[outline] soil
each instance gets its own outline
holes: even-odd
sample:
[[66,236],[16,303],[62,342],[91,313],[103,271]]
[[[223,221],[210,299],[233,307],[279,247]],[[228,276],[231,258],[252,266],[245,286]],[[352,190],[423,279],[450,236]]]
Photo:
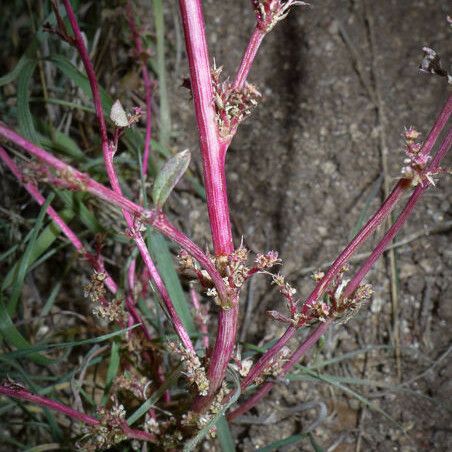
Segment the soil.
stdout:
[[[253,251],[278,249],[284,262],[283,269],[303,296],[314,287],[309,273],[331,261],[350,239],[356,227],[376,209],[383,198],[385,178],[391,188],[400,171],[403,159],[401,137],[404,127],[414,125],[425,137],[444,101],[447,89],[443,79],[428,77],[417,70],[426,44],[443,53],[444,62],[451,53],[450,34],[445,21],[446,1],[370,1],[352,0],[314,2],[313,7],[295,10],[267,36],[248,79],[263,93],[263,102],[240,128],[227,155],[229,193],[237,244],[241,237]],[[307,401],[324,403],[329,414],[313,432],[318,444],[328,451],[391,450],[411,451],[452,449],[451,418],[447,403],[452,395],[452,377],[450,320],[452,316],[450,231],[452,187],[444,177],[435,189],[428,192],[397,239],[408,242],[395,248],[395,268],[392,272],[387,256],[378,263],[367,279],[374,285],[375,295],[370,308],[362,311],[357,318],[330,331],[320,354],[334,358],[367,345],[389,345],[391,349],[378,349],[324,370],[328,373],[395,385],[405,382],[411,392],[370,385],[352,386],[396,421],[398,425],[329,384],[295,383],[278,385],[252,414],[261,419]],[[232,77],[255,22],[247,1],[222,2],[206,1],[204,5],[211,56]],[[265,316],[265,310],[282,308],[282,302],[266,280],[256,282],[244,303],[252,303],[253,315],[241,332],[242,339],[253,343],[277,337],[284,329]],[[234,427],[240,449],[248,451],[304,430],[316,415],[293,415],[276,423]],[[206,214],[192,204],[185,211],[197,240],[209,241]],[[193,125],[189,104],[177,105],[183,131]],[[312,450],[309,440],[283,450]],[[196,137],[182,134],[179,142],[196,146]],[[391,280],[397,285],[396,302],[391,298]],[[399,341],[400,361],[394,356]]]
[[[452,57],[446,0],[326,0],[313,2],[312,8],[297,8],[266,37],[249,78],[264,96],[260,105],[240,128],[227,155],[228,185],[236,245],[242,240],[254,252],[277,249],[284,263],[281,270],[304,297],[313,288],[312,272],[327,265],[347,243],[361,222],[377,209],[385,193],[385,182],[391,187],[399,175],[403,160],[401,137],[404,127],[413,125],[426,136],[447,95],[445,80],[419,73],[418,67],[426,44],[439,52],[446,63]],[[452,451],[450,401],[452,396],[451,325],[452,318],[451,233],[452,221],[452,187],[447,177],[441,177],[419,204],[413,216],[397,238],[394,267],[387,256],[379,261],[367,278],[376,291],[372,303],[355,318],[330,330],[321,346],[310,355],[308,362],[341,357],[346,353],[372,346],[371,350],[321,369],[325,374],[360,379],[362,384],[348,385],[372,402],[371,408],[348,393],[329,383],[295,382],[277,384],[269,396],[250,413],[250,417],[232,425],[238,450],[248,451],[310,429],[315,442],[325,451]],[[248,1],[203,1],[211,56],[232,77],[254,26],[254,17]],[[190,94],[181,85],[188,72],[180,35],[173,27],[178,21],[176,4],[169,1],[166,13],[168,36],[171,45],[169,73],[175,147],[195,150],[192,168],[201,174]],[[283,309],[283,302],[266,279],[256,279],[242,300],[240,340],[258,345],[279,336],[285,328],[264,314],[268,309]],[[205,245],[210,242],[206,208],[201,200],[184,192],[170,202],[171,215],[198,244]],[[279,451],[312,450],[314,446],[308,439]],[[369,251],[377,236],[359,252]],[[206,450],[220,449],[214,444],[205,444]],[[104,58],[115,60],[113,51]],[[113,70],[101,76],[108,79]],[[390,295],[395,286],[397,297]],[[302,339],[302,332],[292,346]]]

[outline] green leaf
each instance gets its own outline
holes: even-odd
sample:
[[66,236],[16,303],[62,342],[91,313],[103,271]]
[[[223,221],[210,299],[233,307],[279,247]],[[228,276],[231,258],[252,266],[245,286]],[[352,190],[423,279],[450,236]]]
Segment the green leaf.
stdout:
[[256,452],[270,452],[279,450],[284,447],[295,444],[301,441],[306,438],[307,438],[308,434],[295,434],[281,440],[277,440],[263,447],[256,450]]
[[[32,248],[29,258],[28,265],[30,267],[39,259],[54,242],[60,234],[61,232],[57,225],[52,222],[43,230],[37,239],[35,244]],[[11,269],[6,276],[1,286],[1,290],[4,290],[11,286],[16,279],[23,257]],[[67,222],[73,219],[74,213],[68,210],[63,211],[58,214]]]
[[164,282],[176,310],[185,328],[190,335],[196,334],[196,330],[191,311],[191,308],[187,301],[186,296],[183,290],[170,253],[167,242],[163,236],[159,233],[152,230],[148,232],[148,245],[151,255]]
[[28,244],[23,255],[18,268],[16,276],[13,283],[12,293],[8,305],[8,311],[9,315],[13,315],[15,313],[17,305],[22,289],[23,284],[30,264],[30,258],[35,247],[36,241],[44,219],[47,209],[54,197],[54,194],[50,194],[41,208],[34,227]]
[[[0,298],[0,334],[10,345],[20,350],[28,350],[32,348],[32,346],[22,335],[14,325],[2,300]],[[30,360],[37,364],[46,365],[54,363],[55,361],[36,352],[33,352],[28,355]]]
[[223,452],[235,452],[236,448],[235,447],[235,443],[229,427],[228,421],[226,419],[224,415],[219,418],[219,419],[216,425],[218,438],[221,448]]
[[112,384],[118,372],[119,368],[120,360],[120,356],[119,352],[120,346],[119,342],[112,342],[109,365],[107,371],[104,394],[102,400],[102,405],[105,405],[108,399],[108,394]]
[[30,100],[29,85],[38,62],[29,59],[23,64],[17,82],[17,111],[19,127],[21,134],[26,138],[36,144],[40,144],[39,137],[34,125],[33,118],[30,109]]
[[224,405],[218,413],[212,416],[211,420],[207,423],[205,427],[198,432],[195,437],[188,441],[184,446],[183,451],[185,452],[189,452],[195,449],[195,448],[199,443],[208,433],[212,427],[214,427],[229,407],[237,401],[240,396],[241,391],[240,388],[240,379],[237,373],[230,371],[231,376],[232,375],[233,379],[236,389],[234,393],[229,402]]
[[7,353],[0,355],[0,360],[9,361],[18,358],[24,357],[36,352],[71,348],[77,346],[99,343],[123,334],[139,326],[138,324],[131,327],[126,328],[104,335],[88,339],[81,340],[77,341],[65,342],[57,344],[38,344],[38,345]]
[[152,393],[152,396],[148,399],[133,413],[128,417],[127,422],[129,426],[132,425],[139,419],[148,412],[151,407],[154,406],[167,390],[177,383],[180,376],[182,367],[178,366],[168,377],[166,377],[164,382],[156,391]]
[[155,204],[159,209],[163,206],[170,194],[189,166],[191,156],[190,151],[187,149],[176,154],[166,162],[160,171],[155,180],[153,188],[153,199]]

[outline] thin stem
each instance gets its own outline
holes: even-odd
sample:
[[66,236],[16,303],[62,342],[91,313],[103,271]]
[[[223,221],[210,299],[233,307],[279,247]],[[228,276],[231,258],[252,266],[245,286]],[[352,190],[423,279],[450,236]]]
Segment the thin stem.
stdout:
[[[95,426],[100,424],[100,420],[73,409],[61,403],[39,395],[34,394],[14,383],[4,383],[0,385],[0,394],[17,399],[28,401],[34,404],[48,408],[52,410],[57,411],[69,417],[74,420],[81,422],[88,425]],[[136,439],[151,442],[156,442],[156,438],[151,434],[144,431],[130,428],[125,422],[121,427],[124,434],[130,439]]]
[[172,225],[162,212],[146,209],[130,200],[98,183],[86,174],[81,172],[50,154],[43,149],[27,140],[0,122],[0,135],[12,142],[59,172],[59,177],[51,181],[78,191],[86,191],[112,205],[128,211],[141,221],[153,227],[167,237],[177,243],[198,261],[212,279],[222,299],[227,300],[227,291],[223,280],[208,256],[193,242],[184,234]]
[[256,26],[252,34],[239,66],[234,83],[234,88],[238,90],[243,89],[257,53],[260,46],[266,34],[266,33],[257,26]]
[[[103,265],[99,267],[99,261],[103,261],[102,257],[99,259],[87,252],[82,243],[75,233],[65,222],[57,212],[50,206],[49,206],[46,212],[69,240],[77,251],[85,257],[95,270],[106,274],[105,284],[112,294],[116,294],[118,290],[118,286],[111,276],[106,270]],[[0,145],[0,158],[29,193],[36,201],[40,205],[45,204],[45,199],[35,185],[30,182],[24,182],[24,176],[15,163],[8,155],[4,148]],[[140,324],[144,334],[150,340],[152,339],[145,323],[141,317],[134,304],[129,302],[128,298],[126,298],[126,305],[131,316],[136,324]]]
[[[303,305],[301,312],[306,315],[310,308],[319,298],[334,278],[362,244],[377,228],[389,215],[397,202],[405,191],[406,181],[400,180],[391,193],[371,219],[364,225],[354,238],[344,249],[329,268],[324,277],[320,280]],[[290,326],[279,340],[267,352],[263,354],[250,370],[247,376],[242,383],[242,391],[259,376],[260,376],[273,358],[287,343],[295,334],[296,328]],[[428,154],[430,153],[440,133],[447,123],[452,113],[452,96],[449,96],[426,140],[423,145],[421,152]]]
[[[413,211],[417,203],[421,197],[430,186],[429,181],[425,181],[416,187],[406,204],[394,223],[388,230],[379,242],[369,257],[362,265],[343,291],[342,298],[348,298],[357,288],[378,259],[388,247],[396,235],[401,229]],[[280,377],[284,376],[318,340],[325,332],[332,323],[332,319],[321,323],[305,342],[302,343],[283,367],[281,372]],[[227,418],[231,420],[247,411],[254,406],[270,391],[275,382],[267,382],[250,398],[238,408],[231,412]],[[447,135],[431,163],[427,168],[426,173],[435,173],[440,168],[440,163],[452,146],[452,130],[449,130]],[[435,133],[439,134],[440,130],[436,129]]]
[[[83,244],[76,234],[50,205],[46,212],[79,253],[85,257],[86,257],[89,262],[94,265],[95,270],[100,271],[95,264],[95,259],[85,248]],[[9,156],[4,148],[0,145],[0,158],[16,178],[23,186],[36,202],[41,206],[45,203],[45,199],[40,192],[37,186],[36,186],[30,182],[25,182],[23,174],[12,159]],[[117,284],[107,272],[105,272],[107,276],[105,280],[105,284],[110,291],[114,294],[117,292],[118,288]]]
[[195,310],[199,328],[202,335],[202,343],[206,351],[209,347],[209,342],[208,329],[207,322],[203,315],[202,310],[202,306],[199,299],[199,296],[195,288],[192,285],[190,288],[190,298],[192,303]]
[[[100,93],[94,69],[87,50],[81,35],[81,31],[69,0],[64,0],[65,7],[75,38],[74,43],[79,52],[89,80],[96,112],[96,115],[101,133],[101,137],[104,161],[108,177],[113,190],[119,195],[123,195],[120,185],[114,166],[113,161],[114,152],[117,146],[117,140],[113,147],[109,144],[105,120],[102,108]],[[194,353],[195,350],[188,333],[185,328],[176,310],[164,283],[151,257],[141,233],[134,225],[134,220],[128,211],[123,210],[123,215],[145,265],[163,301],[174,328],[183,344],[186,348]]]
[[132,32],[136,52],[140,65],[145,93],[146,117],[146,124],[144,148],[142,165],[143,179],[146,179],[148,168],[150,155],[151,145],[152,121],[152,111],[151,107],[152,93],[152,84],[144,55],[143,44],[135,22],[132,5],[132,1],[128,0],[127,6],[126,8],[129,26]]
[[[388,230],[382,239],[375,248],[345,288],[342,294],[342,298],[347,298],[356,290],[363,279],[373,266],[376,261],[387,248],[408,218],[412,212],[421,195],[429,188],[429,182],[425,181],[418,185],[409,199],[405,207],[391,227]],[[450,130],[447,135],[434,158],[429,166],[427,171],[433,173],[438,170],[439,164],[451,147],[452,143],[452,130]]]
[[[330,320],[323,323],[320,323],[292,355],[291,357],[282,368],[280,373],[278,376],[279,379],[283,378],[292,367],[299,362],[306,352],[308,352],[317,342],[330,326],[332,322]],[[256,405],[261,399],[267,395],[274,386],[275,382],[269,381],[264,384],[248,399],[240,406],[229,413],[227,417],[229,421],[231,421],[244,413]]]

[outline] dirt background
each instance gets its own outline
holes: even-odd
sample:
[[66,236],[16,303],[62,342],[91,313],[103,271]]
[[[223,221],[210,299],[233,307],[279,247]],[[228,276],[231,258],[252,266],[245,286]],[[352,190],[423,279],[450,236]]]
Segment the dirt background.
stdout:
[[[241,236],[254,251],[277,249],[284,260],[284,271],[303,295],[313,287],[308,273],[333,259],[350,238],[364,211],[368,215],[376,209],[384,193],[384,178],[391,187],[398,176],[403,158],[401,136],[404,126],[415,125],[425,137],[447,95],[444,80],[427,77],[417,71],[424,45],[431,46],[446,57],[451,54],[450,33],[445,22],[447,1],[313,1],[313,7],[295,10],[266,37],[249,78],[263,93],[263,102],[240,129],[227,155],[229,193],[237,244]],[[393,384],[415,380],[405,386],[412,394],[384,389],[375,385],[353,387],[385,411],[405,429],[405,433],[384,417],[330,386],[295,383],[278,386],[254,412],[259,419],[306,401],[324,402],[329,415],[314,432],[319,444],[327,451],[392,450],[452,450],[451,415],[440,403],[451,399],[450,322],[452,317],[450,228],[452,189],[446,178],[428,192],[397,239],[409,242],[396,248],[396,270],[392,273],[387,259],[381,259],[368,277],[376,292],[371,307],[344,326],[337,326],[328,335],[321,353],[328,358],[372,344],[395,345],[398,331],[401,353],[399,373],[394,350],[378,350],[327,369],[331,373]],[[255,21],[247,1],[206,1],[204,5],[211,55],[227,74],[233,75]],[[272,338],[284,329],[265,317],[265,310],[281,307],[280,299],[265,281],[258,281],[243,302],[252,313],[241,333],[241,339],[253,342]],[[272,424],[235,427],[242,449],[249,450],[301,431],[316,417],[315,410]],[[199,241],[208,240],[205,211],[194,201],[179,211]],[[177,103],[182,125],[193,124],[189,105]],[[398,283],[397,309],[391,298],[391,281]],[[180,143],[196,143],[196,138],[181,131]],[[286,450],[313,450],[307,441]],[[437,399],[433,403],[414,392]],[[187,73],[183,59],[181,73]]]
[[[350,239],[362,216],[368,217],[383,199],[385,179],[391,187],[399,175],[403,159],[401,136],[404,127],[414,125],[426,136],[448,93],[444,80],[418,73],[424,44],[433,47],[449,62],[452,55],[447,18],[447,0],[322,0],[315,1],[312,8],[296,9],[266,37],[249,78],[263,94],[263,101],[240,129],[227,155],[228,185],[236,245],[242,237],[252,251],[278,250],[285,263],[282,270],[303,296],[314,287],[309,274],[332,260]],[[324,451],[443,451],[452,450],[452,418],[449,411],[452,392],[451,332],[452,310],[451,183],[443,176],[435,188],[428,191],[397,240],[395,270],[390,268],[388,257],[380,260],[368,277],[376,292],[371,306],[345,325],[336,326],[327,335],[322,348],[311,355],[310,360],[327,359],[371,345],[394,347],[377,349],[323,369],[328,374],[365,380],[367,384],[351,386],[392,417],[399,426],[332,385],[295,382],[277,385],[268,398],[252,411],[246,423],[233,424],[238,449],[248,451],[305,430],[320,420],[312,433]],[[255,23],[248,0],[210,1],[203,1],[211,55],[232,76]],[[175,148],[198,148],[189,93],[180,84],[188,73],[176,3],[166,2],[166,11],[171,105]],[[265,310],[282,308],[282,301],[265,279],[256,279],[242,300],[240,339],[245,342],[260,343],[278,337],[285,328],[266,318]],[[170,202],[171,214],[202,246],[210,242],[206,209],[201,200],[184,192]],[[97,63],[101,80],[109,87],[117,73],[112,68],[126,54],[107,50]],[[283,450],[313,450],[308,440]],[[105,27],[111,49],[115,46],[115,33],[110,24]],[[313,402],[316,409],[291,410],[303,402]],[[192,168],[200,174],[200,158],[196,154]],[[391,296],[391,284],[398,286],[396,301]],[[149,14],[148,6],[143,6],[143,17]],[[395,349],[400,348],[400,357],[397,361]]]

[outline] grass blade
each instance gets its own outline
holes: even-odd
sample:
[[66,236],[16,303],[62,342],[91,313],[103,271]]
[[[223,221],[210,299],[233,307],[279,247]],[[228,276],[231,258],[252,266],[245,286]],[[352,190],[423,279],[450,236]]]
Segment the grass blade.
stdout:
[[220,445],[223,452],[235,452],[236,448],[235,447],[235,443],[227,420],[223,414],[219,419],[216,425],[217,429],[217,434]]
[[151,407],[161,398],[168,389],[175,385],[180,376],[181,372],[181,366],[179,366],[166,378],[164,383],[153,393],[151,397],[144,402],[137,410],[128,417],[127,422],[129,426],[132,425],[145,414],[146,414]]
[[164,282],[174,306],[182,321],[184,326],[190,335],[197,333],[194,323],[190,306],[187,301],[185,294],[183,290],[178,276],[174,268],[172,257],[165,239],[161,234],[155,231],[149,231],[149,235],[148,246],[154,261]]
[[199,443],[217,423],[224,414],[229,407],[237,401],[240,396],[241,392],[240,387],[240,379],[236,373],[231,371],[230,374],[232,375],[233,379],[236,389],[234,393],[229,402],[225,404],[219,412],[211,418],[204,428],[199,431],[195,437],[190,440],[184,445],[183,452],[189,452],[195,449],[195,448]]
[[7,307],[9,315],[13,315],[16,311],[17,305],[22,289],[26,274],[30,265],[30,258],[36,243],[36,241],[39,232],[42,226],[47,209],[54,197],[54,194],[50,194],[41,208],[34,227],[32,233],[30,240],[23,255],[18,268],[16,277],[13,284],[12,293]]
[[277,440],[263,447],[256,450],[256,452],[270,452],[279,450],[284,447],[291,445],[296,444],[304,439],[308,437],[308,434],[295,434],[281,440]]
[[36,144],[40,144],[39,136],[35,128],[32,115],[30,109],[30,100],[29,85],[38,62],[34,61],[36,60],[27,59],[22,68],[18,77],[17,90],[17,115],[20,131],[22,135],[31,141]]
[[[28,350],[32,348],[32,346],[22,335],[14,325],[2,300],[0,298],[0,335],[12,346],[20,350]],[[36,352],[31,352],[28,357],[33,362],[40,365],[48,365],[54,363],[55,361]]]

